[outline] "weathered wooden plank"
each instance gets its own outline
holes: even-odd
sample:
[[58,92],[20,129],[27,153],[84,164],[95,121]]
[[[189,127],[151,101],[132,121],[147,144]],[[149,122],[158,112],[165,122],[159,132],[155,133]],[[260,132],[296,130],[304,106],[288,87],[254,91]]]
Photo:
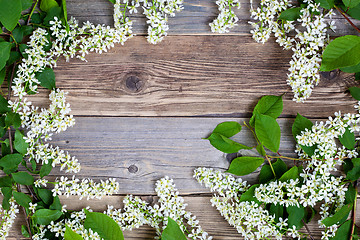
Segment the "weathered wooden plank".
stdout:
[[[149,45],[143,37],[136,37],[128,41],[125,46],[117,46],[109,52],[101,55],[95,54],[89,54],[87,63],[75,59],[67,63],[61,60],[56,69],[57,87],[69,92],[68,99],[75,115],[92,116],[210,116],[216,115],[249,116],[258,99],[263,95],[288,93],[284,96],[284,115],[293,117],[298,111],[311,117],[323,117],[331,115],[336,111],[348,112],[353,110],[353,106],[355,102],[345,90],[350,86],[359,85],[354,80],[353,76],[348,74],[325,73],[320,85],[315,88],[311,97],[303,105],[293,102],[291,90],[286,81],[291,53],[283,50],[272,40],[265,45],[256,43],[249,37],[225,36],[172,36],[159,45]],[[48,90],[43,90],[32,99],[35,104],[45,107],[48,102]]]
[[[210,196],[184,196],[185,201],[188,205],[187,210],[191,212],[196,216],[204,230],[208,232],[215,239],[227,240],[234,239],[243,239],[239,233],[224,220],[216,209],[211,206],[210,200]],[[114,196],[102,198],[102,200],[80,201],[75,198],[61,198],[62,203],[67,205],[67,209],[72,210],[79,210],[89,205],[94,211],[104,211],[107,207],[107,205],[112,205],[117,208],[121,208],[122,197]],[[153,239],[156,235],[154,231],[150,227],[145,226],[129,231],[124,231],[124,236],[126,240]],[[24,224],[23,215],[21,214],[14,225],[9,238],[6,239],[24,239],[20,233],[20,228],[21,224]],[[319,219],[314,219],[308,226],[314,239],[321,239],[321,229],[318,228],[317,221]],[[143,199],[151,202],[151,197],[144,197]],[[360,210],[357,209],[358,216],[360,214]],[[356,222],[360,222],[358,218]],[[306,233],[306,229],[302,230]]]
[[[72,155],[77,157],[82,165],[82,169],[76,177],[83,178],[90,177],[95,179],[116,178],[121,186],[119,194],[139,194],[143,195],[154,194],[154,182],[166,175],[175,180],[180,192],[186,194],[207,193],[206,189],[198,184],[193,177],[193,172],[196,167],[209,167],[226,170],[231,160],[235,158],[235,154],[226,155],[212,147],[207,140],[200,139],[207,137],[220,121],[238,121],[242,123],[249,119],[219,118],[95,118],[78,117],[76,125],[65,132],[54,136],[51,142],[54,146],[58,146]],[[291,132],[292,119],[280,119],[279,123],[283,131],[279,152],[286,156],[294,156],[294,142]],[[257,146],[249,130],[245,128],[233,139],[249,146]],[[253,183],[257,178],[258,173],[243,177]],[[53,178],[64,174],[57,169],[53,169]],[[256,151],[241,152],[248,155],[257,155]]]
[[[176,14],[175,18],[169,18],[169,22],[170,28],[169,35],[207,34],[211,34],[209,23],[211,22],[217,17],[218,13],[217,5],[215,4],[216,0],[184,0],[184,10]],[[73,16],[81,22],[88,21],[88,20],[94,23],[113,25],[113,5],[107,0],[68,0],[67,3],[69,16]],[[247,22],[251,20],[249,11],[251,7],[250,0],[241,0],[241,9],[235,11],[239,19],[238,26],[234,27],[228,35],[250,35],[251,26]],[[133,15],[128,15],[134,22],[133,26],[135,34],[142,35],[147,34],[147,30],[146,19],[142,13],[141,8],[138,13]],[[356,31],[339,14],[332,18],[335,19],[337,23],[337,31],[331,34],[336,36],[340,36],[346,34],[356,34]],[[258,6],[259,0],[254,0],[253,8]]]

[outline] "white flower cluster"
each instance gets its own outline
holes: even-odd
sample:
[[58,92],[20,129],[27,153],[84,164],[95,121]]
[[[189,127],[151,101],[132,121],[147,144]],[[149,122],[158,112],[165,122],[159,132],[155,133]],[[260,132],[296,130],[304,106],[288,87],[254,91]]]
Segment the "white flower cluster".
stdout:
[[222,173],[222,172],[207,168],[199,168],[194,170],[194,178],[196,178],[199,183],[203,184],[210,189],[217,192],[211,200],[212,205],[216,207],[223,217],[227,220],[230,225],[235,227],[240,234],[246,239],[268,239],[273,237],[277,239],[282,239],[282,234],[287,231],[293,235],[299,236],[299,234],[294,228],[287,229],[287,219],[284,220],[280,218],[278,223],[275,222],[275,216],[270,215],[268,211],[254,201],[240,201],[241,194],[248,190],[249,185],[240,178],[234,178],[233,176]]
[[236,15],[233,10],[235,8],[240,9],[241,5],[240,4],[240,0],[217,0],[216,3],[218,5],[218,9],[220,12],[216,19],[211,23],[209,24],[211,28],[211,31],[215,33],[225,33],[229,32],[229,29],[234,27],[238,21],[238,17]]
[[9,210],[4,210],[0,204],[0,215],[1,219],[0,226],[0,238],[1,240],[5,240],[8,235],[9,231],[13,224],[16,217],[19,212],[18,207],[15,202],[15,199],[12,197],[9,202],[10,203],[10,207]]
[[[319,5],[312,0],[305,0],[306,7],[301,9],[299,18],[295,21],[288,21],[279,19],[280,15],[283,11],[292,8],[291,1],[286,0],[261,0],[260,6],[256,9],[251,8],[251,17],[259,22],[249,22],[254,29],[251,32],[255,41],[265,43],[273,32],[277,42],[285,49],[293,51],[293,55],[291,60],[287,82],[292,88],[294,95],[294,101],[303,102],[311,95],[313,87],[317,85],[320,79],[319,70],[322,52],[328,41],[327,30],[330,28],[334,30],[335,28],[333,21],[328,24],[326,19],[334,15],[332,10],[324,12],[320,9]],[[295,29],[294,36],[289,35]],[[295,27],[300,24],[299,30]]]
[[127,196],[124,200],[124,210],[116,210],[111,205],[105,213],[111,217],[124,229],[131,229],[140,227],[142,225],[146,224],[156,229],[157,233],[160,237],[167,224],[168,217],[177,222],[187,236],[191,239],[211,240],[213,238],[203,231],[196,217],[189,212],[185,210],[187,204],[184,203],[184,199],[180,196],[172,180],[166,177],[157,181],[155,190],[159,198],[157,204],[151,205],[137,197]]
[[67,177],[61,176],[59,180],[53,185],[55,185],[52,191],[54,196],[59,196],[64,195],[67,197],[74,195],[76,196],[80,196],[80,200],[85,197],[87,200],[97,198],[95,199],[100,199],[104,196],[108,195],[112,195],[118,192],[119,188],[119,184],[113,177],[105,181],[101,180],[99,184],[90,179],[82,179],[81,181],[73,176],[72,179],[68,179]]
[[147,39],[149,43],[156,44],[162,41],[165,36],[166,36],[169,29],[168,22],[168,16],[173,17],[175,16],[175,12],[180,12],[183,8],[183,0],[155,0],[151,1],[147,0],[116,0],[115,7],[115,11],[114,17],[115,23],[115,27],[120,23],[129,22],[128,18],[125,16],[127,9],[130,14],[137,13],[137,8],[139,8],[141,2],[142,4],[143,12],[147,19],[148,27],[148,34]]

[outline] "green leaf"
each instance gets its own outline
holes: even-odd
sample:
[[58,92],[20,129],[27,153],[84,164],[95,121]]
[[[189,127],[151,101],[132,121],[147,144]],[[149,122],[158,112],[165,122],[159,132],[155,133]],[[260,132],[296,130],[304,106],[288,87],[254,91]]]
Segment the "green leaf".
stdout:
[[178,224],[174,220],[169,217],[168,218],[168,223],[161,236],[161,240],[187,240],[186,236],[180,228]]
[[297,166],[295,166],[291,168],[282,175],[279,179],[279,181],[280,181],[284,182],[289,180],[292,179],[294,180],[299,177],[299,170]]
[[16,130],[15,134],[14,147],[20,154],[25,155],[27,153],[27,149],[29,146],[29,145],[25,140],[23,134],[18,130]]
[[278,222],[280,217],[283,218],[284,211],[284,207],[279,204],[276,204],[276,205],[272,203],[269,210],[270,214],[275,216],[275,221]]
[[1,177],[0,180],[0,187],[11,187],[12,185],[11,177],[9,176],[3,176],[5,177]]
[[258,157],[242,156],[244,157],[239,157],[234,159],[231,163],[229,169],[228,168],[227,172],[240,176],[241,176],[249,174],[253,172],[259,167],[260,167],[264,160],[262,157]]
[[349,73],[355,73],[360,71],[360,64],[357,64],[357,65],[346,67],[340,68],[341,71]]
[[260,155],[265,156],[266,154],[266,152],[262,144],[261,143],[257,145],[256,149],[257,151]]
[[294,225],[296,226],[296,229],[301,229],[299,228],[303,227],[302,219],[304,218],[305,214],[305,208],[303,207],[290,206],[286,208],[286,210],[288,214],[288,224],[290,228]]
[[64,17],[65,27],[66,25],[66,30],[69,31],[70,29],[69,27],[67,17],[68,19],[67,13],[66,0],[62,0],[62,8]]
[[[12,37],[15,39],[16,43],[21,43],[23,39],[23,33],[20,28],[21,27],[16,27],[12,32]],[[8,63],[8,65],[10,64],[12,63]]]
[[342,0],[342,1],[345,6],[345,7],[349,8],[353,8],[357,6],[358,4],[359,6],[360,0]]
[[276,119],[278,117],[279,117],[282,112],[283,108],[283,105],[282,96],[266,95],[261,98],[255,107],[253,111],[253,114],[249,122],[252,127],[256,126],[255,125],[254,123],[256,114],[261,114],[269,116]]
[[255,184],[251,186],[247,191],[242,194],[239,201],[242,202],[242,201],[253,202],[260,204],[259,200],[255,197],[255,192],[256,188],[260,185],[259,184]]
[[22,11],[26,10],[32,6],[33,4],[33,0],[21,0],[22,6]]
[[294,21],[300,18],[300,13],[301,7],[296,7],[294,8],[290,8],[285,10],[280,14],[279,19],[284,20],[290,21]]
[[28,47],[27,44],[20,44],[19,47],[19,49],[21,53],[24,58],[28,58],[26,57],[28,56],[25,51]]
[[1,116],[0,119],[0,138],[4,136],[7,131],[7,129],[5,125],[5,116]]
[[55,82],[55,75],[53,69],[49,68],[45,68],[42,72],[38,72],[36,75],[36,77],[40,82],[40,84],[41,86],[51,90],[55,88],[56,87]]
[[112,3],[115,4],[116,0],[108,0]]
[[54,7],[50,8],[50,9],[47,13],[46,17],[44,19],[44,25],[50,26],[49,22],[54,20],[54,17],[58,17],[56,18],[61,19],[61,14],[62,10],[61,7],[55,6],[57,7]]
[[352,221],[350,220],[348,220],[337,229],[335,236],[331,239],[334,240],[339,240],[350,239],[351,233]]
[[[263,184],[268,182],[275,178],[275,177],[270,166],[271,165],[264,165],[261,170],[259,176],[259,182]],[[277,178],[279,178],[287,171],[287,167],[285,163],[280,159],[279,159],[274,163],[272,165],[274,170]]]
[[2,85],[5,79],[6,75],[6,68],[3,68],[0,72],[0,85]]
[[62,206],[60,202],[60,200],[58,196],[55,196],[53,200],[53,202],[49,207],[49,209],[56,210],[60,210],[60,211],[62,210]]
[[14,126],[14,128],[18,129],[21,125],[21,119],[19,114],[17,113],[11,112],[9,112],[6,114],[5,121],[6,126]]
[[0,70],[1,70],[5,67],[6,63],[10,56],[11,47],[11,43],[4,41],[5,42],[0,42]]
[[311,130],[313,125],[313,123],[308,119],[304,117],[298,113],[294,122],[292,126],[292,133],[295,140],[296,142],[297,140],[296,136],[301,135],[301,132],[306,130],[307,129]]
[[21,192],[13,192],[13,195],[17,203],[21,206],[25,208],[29,208],[29,203],[32,202],[31,198],[27,195]]
[[213,133],[217,133],[222,135],[228,138],[229,138],[240,132],[242,127],[241,126],[238,122],[230,121],[226,122],[224,122],[217,125],[217,126],[213,131]]
[[251,147],[246,146],[236,142],[220,134],[216,133],[213,133],[206,139],[210,141],[211,145],[215,147],[217,149],[225,153],[235,153],[239,151],[241,149],[251,149]]
[[0,20],[3,25],[7,30],[12,31],[16,26],[21,16],[22,8],[22,4],[21,0],[0,0],[0,7],[1,5],[0,12]]
[[66,230],[64,235],[64,239],[67,240],[83,240],[83,239],[80,235],[76,233],[70,228],[66,225],[65,228],[66,226]]
[[7,174],[13,173],[14,172],[18,169],[18,165],[20,164],[23,159],[22,155],[18,154],[8,154],[0,159],[0,167],[2,167],[4,172]]
[[52,162],[50,161],[49,160],[47,164],[43,164],[43,165],[40,170],[40,177],[43,178],[45,176],[49,175],[52,170],[53,166],[52,168]]
[[339,68],[343,67],[347,67],[356,65],[360,63],[360,54],[358,54],[360,51],[360,37],[353,35],[348,35],[339,37],[332,41],[325,49],[323,53],[321,66],[319,71],[330,71]]
[[123,240],[124,238],[120,227],[113,219],[106,215],[102,213],[92,212],[85,210],[86,216],[86,218],[84,222],[84,227],[87,229],[91,229],[99,234],[99,236],[105,240]]
[[41,225],[46,225],[50,224],[51,221],[55,221],[61,217],[63,213],[62,212],[58,210],[40,209],[39,209],[33,214],[33,218],[35,223]]
[[356,87],[350,87],[349,89],[350,93],[354,99],[358,100],[359,102],[360,100],[360,88]]
[[347,172],[346,178],[352,181],[354,181],[358,179],[359,177],[360,179],[360,158],[355,158],[351,159],[351,161],[353,165],[353,166],[351,170]]
[[0,95],[0,113],[5,113],[10,111],[11,110],[8,106],[8,102],[4,97]]
[[30,238],[30,235],[28,231],[26,226],[24,225],[22,225],[21,228],[21,232],[24,237],[29,238]]
[[352,8],[348,9],[347,9],[344,5],[343,10],[348,12],[346,13],[353,18],[359,20],[360,20],[360,4]]
[[352,204],[348,204],[346,205],[345,205],[340,209],[332,216],[325,218],[322,222],[325,226],[329,227],[335,224],[337,224],[343,219],[347,217],[351,210],[353,205]]
[[354,203],[355,199],[357,194],[356,195],[356,190],[352,184],[351,183],[348,187],[348,189],[346,193],[345,194],[345,204]]
[[255,127],[255,132],[257,137],[262,144],[271,151],[276,153],[278,150],[280,145],[280,141],[281,131],[279,126],[275,119],[270,116],[261,114],[256,114]]
[[55,7],[59,7],[58,2],[57,4],[56,0],[41,0],[40,7],[41,10],[45,12],[48,12],[51,8]]
[[352,150],[353,150],[355,146],[355,136],[353,132],[350,132],[349,128],[347,127],[345,132],[340,138],[339,136],[339,140],[343,146],[344,145],[347,149]]
[[37,189],[38,195],[43,202],[48,205],[51,205],[53,202],[53,196],[51,191],[52,190],[39,188]]
[[16,62],[21,58],[21,54],[19,52],[15,51],[11,51],[10,54],[10,56],[6,64],[9,65],[10,65]]
[[25,172],[15,172],[17,173],[13,173],[12,176],[15,182],[23,185],[32,185],[34,182],[34,178],[29,173]]
[[10,187],[5,187],[1,188],[1,191],[4,197],[3,200],[2,205],[5,210],[9,210],[10,209],[10,205],[9,201],[12,196],[12,188]]
[[334,0],[315,0],[315,2],[320,4],[320,6],[324,8],[329,10],[334,7]]
[[356,73],[355,74],[355,80],[360,80],[360,71]]

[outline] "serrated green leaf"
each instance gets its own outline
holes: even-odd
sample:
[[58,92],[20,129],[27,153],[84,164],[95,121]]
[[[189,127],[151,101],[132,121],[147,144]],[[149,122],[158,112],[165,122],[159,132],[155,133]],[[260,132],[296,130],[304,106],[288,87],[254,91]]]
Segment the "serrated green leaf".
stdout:
[[354,181],[358,179],[359,177],[360,179],[360,158],[354,158],[352,159],[351,160],[352,166],[351,170],[348,171],[346,177],[348,179],[352,181]]
[[174,220],[169,217],[168,218],[168,223],[161,236],[161,240],[187,240],[186,236],[180,228],[178,224]]
[[16,130],[15,134],[14,147],[20,154],[25,155],[29,146],[29,144],[25,141],[24,136],[19,130]]
[[234,159],[231,163],[229,169],[228,168],[227,172],[240,176],[241,176],[249,174],[253,172],[259,167],[261,166],[261,165],[264,161],[264,159],[260,157],[256,157],[244,156],[243,157],[239,157]]
[[4,172],[7,174],[13,173],[14,172],[18,169],[18,165],[20,164],[23,159],[22,155],[18,154],[8,154],[0,159],[0,167],[2,167]]
[[12,112],[8,112],[6,115],[5,119],[5,123],[7,127],[14,126],[15,129],[19,128],[21,125],[21,119],[19,114],[17,113]]
[[21,0],[0,0],[0,20],[3,25],[7,30],[11,31],[14,29],[18,22],[21,16],[22,8],[22,4]]
[[255,107],[253,111],[253,114],[249,122],[249,123],[253,128],[255,125],[255,115],[257,114],[261,114],[269,116],[276,119],[278,117],[279,117],[282,112],[283,108],[283,105],[282,96],[266,95],[261,98]]
[[311,130],[313,125],[313,123],[308,119],[304,117],[298,113],[294,122],[292,126],[292,133],[295,140],[296,142],[297,140],[296,136],[301,135],[301,132],[306,130],[307,129]]
[[350,239],[351,233],[352,221],[350,220],[348,220],[340,226],[336,232],[335,236],[331,239],[334,240],[339,240]]
[[321,66],[319,71],[330,71],[339,68],[352,66],[356,65],[360,63],[360,54],[358,54],[360,51],[360,37],[353,35],[347,35],[345,36],[339,37],[332,41],[325,49],[323,53]]
[[33,218],[35,223],[41,225],[46,225],[50,224],[51,221],[55,221],[61,217],[63,213],[62,212],[58,210],[42,209],[37,209],[33,215]]
[[[261,170],[259,176],[259,182],[263,184],[268,182],[275,178],[275,177],[270,166],[271,165],[264,165]],[[274,170],[277,178],[279,178],[287,171],[287,167],[285,163],[280,159],[279,160],[278,158],[276,162],[272,164]]]
[[230,121],[226,122],[223,122],[217,125],[217,126],[213,131],[213,133],[217,133],[222,135],[228,138],[229,138],[240,132],[242,127],[241,126],[238,122]]
[[62,204],[61,206],[60,200],[58,196],[55,196],[53,200],[53,202],[49,207],[49,209],[56,210],[62,210]]
[[21,228],[21,232],[24,237],[29,238],[30,238],[30,235],[28,231],[26,226],[24,225],[22,225]]
[[4,41],[5,42],[0,42],[0,70],[1,70],[5,67],[6,63],[10,56],[11,47],[11,43]]
[[0,113],[5,113],[10,111],[11,110],[8,106],[8,102],[4,97],[0,95]]
[[51,191],[52,190],[39,188],[37,189],[38,195],[43,202],[48,205],[51,205],[53,202],[53,196]]
[[239,151],[241,149],[251,149],[251,147],[246,146],[236,142],[220,134],[216,133],[213,133],[206,139],[210,141],[211,145],[215,147],[217,149],[225,153],[235,153]]
[[348,187],[348,189],[345,194],[345,204],[354,203],[354,202],[356,198],[356,194],[357,196],[356,190],[352,184],[351,183]]
[[87,229],[91,229],[99,234],[99,236],[105,240],[123,240],[124,238],[121,230],[120,227],[113,219],[106,215],[102,213],[92,212],[85,210],[86,216],[86,218],[84,222],[84,227]]
[[250,202],[254,202],[260,204],[259,200],[255,197],[255,192],[256,188],[260,185],[259,184],[255,184],[251,186],[247,191],[242,194],[239,201],[241,202],[245,201]]
[[3,176],[5,177],[1,177],[0,180],[0,187],[11,187],[12,185],[11,177],[9,176]]
[[66,0],[62,0],[62,7],[64,18],[63,17],[66,28],[67,31],[71,30],[69,28],[67,17],[68,19],[67,13],[67,9]]
[[279,179],[279,181],[280,181],[284,182],[289,180],[292,179],[294,180],[299,177],[299,170],[297,166],[294,166],[291,168],[282,175]]
[[360,100],[360,88],[356,87],[350,87],[349,89],[350,93],[354,99],[358,100],[359,102]]
[[349,8],[353,8],[360,4],[360,0],[342,0],[342,1],[345,6],[345,7]]
[[11,51],[10,54],[10,56],[6,64],[9,65],[10,65],[16,62],[20,59],[21,55],[19,52],[15,51]]
[[55,7],[59,7],[59,6],[56,0],[41,0],[40,7],[41,10],[45,12],[48,12],[51,8]]
[[320,4],[320,6],[324,8],[329,10],[334,7],[334,0],[315,0],[315,2]]
[[302,220],[304,218],[305,214],[305,208],[303,207],[290,206],[286,208],[286,210],[288,214],[288,224],[291,229],[295,224],[296,228],[296,229],[300,229],[303,225]]
[[2,205],[3,209],[8,210],[10,209],[10,205],[9,201],[12,196],[12,188],[10,187],[2,187],[1,190],[2,194],[4,197],[2,203]]
[[[12,32],[12,37],[15,39],[16,43],[21,43],[23,38],[23,33],[20,28],[21,27],[16,27]],[[12,63],[7,63],[10,64]]]
[[357,65],[346,67],[340,68],[341,71],[349,73],[353,73],[360,72],[360,64],[357,64]]
[[30,173],[24,172],[15,172],[17,173],[13,173],[12,176],[15,182],[19,184],[26,185],[32,185],[34,182],[34,177],[29,174]]
[[66,225],[66,231],[65,229],[64,239],[67,240],[83,240],[83,238],[81,237],[82,236],[76,233],[70,228]]
[[290,8],[285,10],[280,14],[279,19],[284,20],[290,21],[294,21],[300,18],[300,10],[303,8],[299,7],[293,7],[295,8]]
[[36,78],[40,81],[40,85],[50,90],[54,89],[56,87],[55,82],[55,75],[53,69],[49,68],[45,68],[42,72],[38,72],[36,75]]
[[350,132],[349,127],[348,129],[347,127],[345,132],[341,137],[340,135],[339,140],[343,146],[350,150],[353,150],[355,146],[355,136],[353,132]]
[[257,151],[260,155],[265,156],[266,154],[266,152],[262,144],[261,143],[257,145],[256,149]]
[[52,163],[50,160],[47,164],[43,164],[43,165],[40,170],[40,177],[42,178],[48,175],[49,175],[52,170],[53,166],[52,167]]
[[21,192],[13,192],[13,195],[17,203],[21,206],[27,209],[28,207],[29,209],[29,203],[32,202],[31,198],[27,195]]
[[279,126],[275,119],[270,116],[261,114],[256,114],[255,127],[255,132],[257,137],[262,144],[271,151],[276,153],[278,150],[280,145],[280,141],[281,131]]
[[345,205],[340,209],[332,216],[330,216],[324,219],[322,222],[325,226],[329,227],[335,224],[341,223],[340,221],[348,216],[351,210],[353,205],[352,204],[349,204]]

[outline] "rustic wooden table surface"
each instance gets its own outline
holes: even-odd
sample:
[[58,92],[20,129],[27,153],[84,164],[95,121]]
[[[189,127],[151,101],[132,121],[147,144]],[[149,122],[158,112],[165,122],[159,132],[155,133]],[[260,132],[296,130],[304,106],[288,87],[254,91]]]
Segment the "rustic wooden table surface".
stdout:
[[[202,166],[226,170],[233,156],[227,156],[213,148],[203,137],[207,136],[218,123],[229,120],[242,122],[248,120],[257,101],[263,95],[288,93],[284,96],[284,111],[279,120],[283,132],[280,152],[294,156],[294,142],[291,135],[291,125],[297,112],[312,119],[323,119],[337,111],[354,112],[353,106],[355,102],[346,91],[348,87],[357,85],[352,76],[335,71],[322,74],[321,82],[314,90],[310,99],[304,105],[293,102],[290,87],[285,83],[291,52],[283,51],[272,38],[265,45],[254,42],[249,32],[249,0],[243,0],[241,9],[237,11],[240,21],[230,34],[220,35],[211,33],[208,24],[219,14],[214,0],[184,0],[184,10],[169,21],[170,28],[169,35],[158,45],[149,45],[144,36],[146,32],[145,18],[140,14],[133,17],[136,36],[123,46],[118,45],[107,53],[89,55],[86,63],[75,59],[67,63],[62,59],[56,69],[57,87],[69,92],[68,101],[76,118],[76,126],[54,137],[52,143],[67,151],[78,158],[82,165],[82,171],[77,176],[81,178],[90,177],[95,179],[116,178],[121,186],[119,195],[107,197],[100,201],[88,201],[75,198],[62,198],[68,209],[79,209],[89,205],[95,210],[103,211],[107,205],[121,206],[122,197],[127,194],[139,195],[150,202],[155,197],[154,186],[155,181],[166,175],[174,179],[176,186],[188,204],[188,209],[196,215],[204,229],[216,239],[241,239],[240,235],[211,207],[209,190],[199,185],[192,177],[194,168]],[[69,15],[75,17],[81,22],[89,20],[94,23],[113,25],[113,5],[107,0],[67,0]],[[146,226],[124,234],[126,239],[153,239],[155,232]],[[351,27],[340,17],[336,17],[338,29],[334,36],[353,33]],[[47,106],[49,92],[44,90],[31,100],[40,106]],[[234,138],[243,143],[251,143],[249,131],[244,130]],[[11,239],[20,239],[21,216],[11,232]],[[314,237],[320,240],[320,232],[315,221],[310,227]],[[244,178],[255,182],[257,175],[253,174]],[[59,176],[61,172],[55,171],[53,177]]]

